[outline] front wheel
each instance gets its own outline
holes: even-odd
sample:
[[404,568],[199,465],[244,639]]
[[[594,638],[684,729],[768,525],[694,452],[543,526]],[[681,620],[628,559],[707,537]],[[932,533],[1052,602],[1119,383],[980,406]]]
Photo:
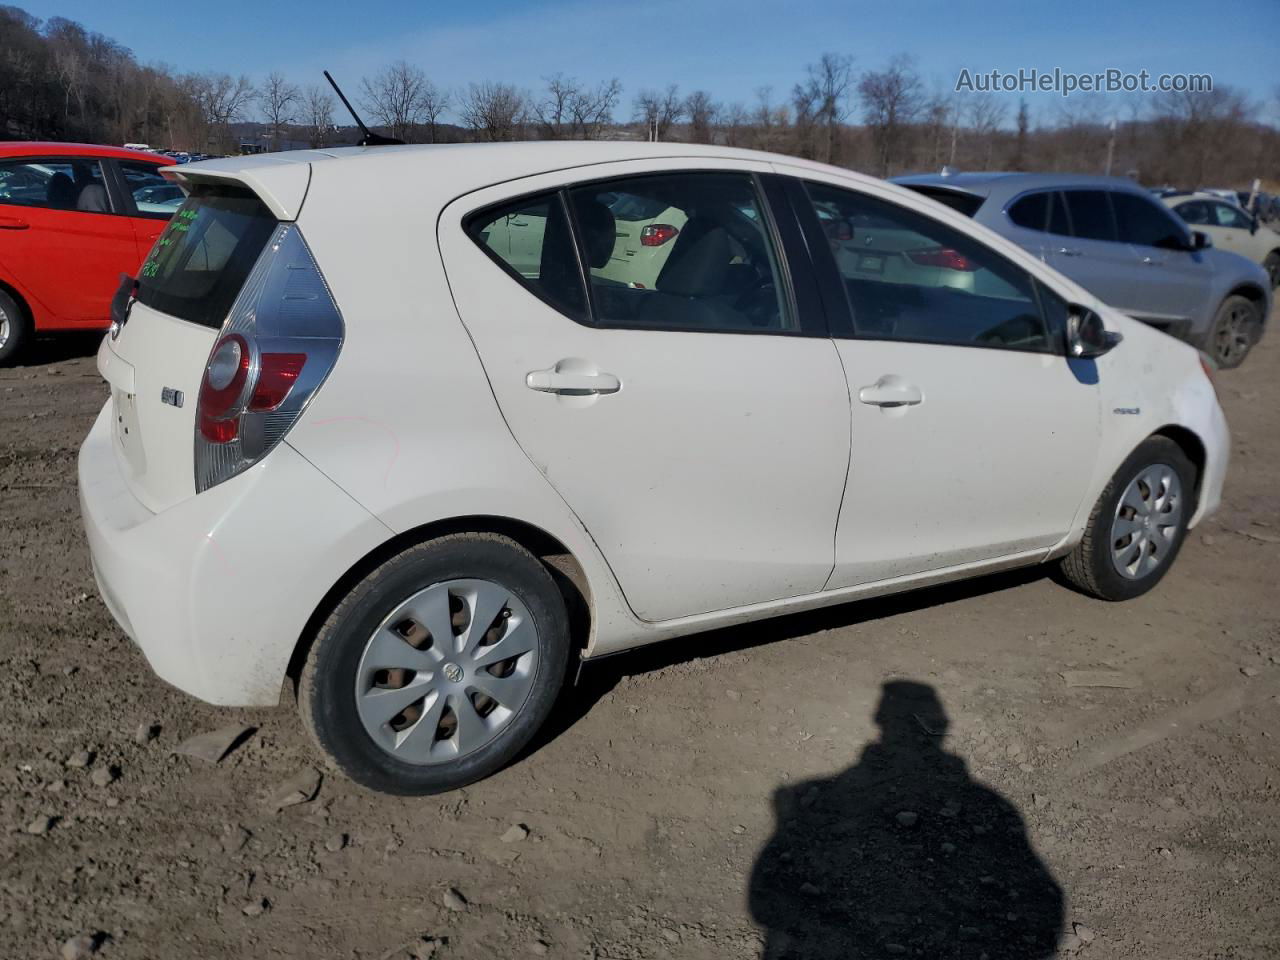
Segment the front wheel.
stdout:
[[348,594],[321,628],[306,660],[299,686],[299,705],[305,725],[332,764],[358,783],[389,794],[422,795],[455,789],[496,772],[518,754],[550,714],[564,678],[569,654],[569,632],[564,600],[546,568],[529,552],[507,538],[486,534],[459,534],[416,545],[377,568]]
[[1195,468],[1181,448],[1167,437],[1149,437],[1123,462],[1092,510],[1081,542],[1063,559],[1061,569],[1066,578],[1081,591],[1099,598],[1114,601],[1132,599],[1152,589],[1169,570],[1182,544],[1194,509]]
[[23,347],[29,334],[29,325],[26,315],[9,294],[0,288],[0,363],[4,363],[18,354]]
[[1232,295],[1226,298],[1220,306],[1201,346],[1215,361],[1220,369],[1237,368],[1245,359],[1256,340],[1262,319],[1257,305],[1244,296]]

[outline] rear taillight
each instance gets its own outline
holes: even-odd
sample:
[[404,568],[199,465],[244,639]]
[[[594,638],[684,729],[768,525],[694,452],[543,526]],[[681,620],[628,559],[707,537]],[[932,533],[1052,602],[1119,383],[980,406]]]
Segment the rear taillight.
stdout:
[[978,265],[956,250],[948,248],[932,248],[906,251],[905,255],[914,263],[921,266],[927,266],[960,271],[972,272],[978,270]]
[[665,224],[651,224],[643,227],[641,231],[640,240],[642,246],[655,247],[663,245],[676,237],[679,233],[679,229],[673,225]]
[[342,343],[343,327],[341,316],[297,226],[286,224],[279,226],[244,285],[211,351],[199,392],[196,415],[195,482],[197,494],[241,472],[264,457],[288,432],[332,369]]

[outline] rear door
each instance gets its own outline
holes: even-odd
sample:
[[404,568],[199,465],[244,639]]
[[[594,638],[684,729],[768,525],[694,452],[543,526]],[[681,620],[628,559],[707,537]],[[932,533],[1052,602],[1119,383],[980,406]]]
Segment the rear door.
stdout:
[[159,173],[160,165],[140,161],[116,160],[110,163],[134,230],[139,264],[146,257],[167,223],[184,201],[185,195],[181,187],[165,178]]
[[[699,160],[673,173],[668,160],[593,166],[589,176],[574,170],[492,188],[457,200],[440,218],[439,239],[455,300],[515,438],[599,544],[634,611],[645,620],[660,621],[821,591],[832,569],[834,530],[848,462],[850,418],[846,383],[804,263],[786,261],[779,233],[789,226],[771,217],[754,174],[768,166]],[[611,263],[620,231],[609,200],[621,193],[678,211],[684,223],[657,278],[643,288]],[[545,222],[535,276],[484,244],[489,225],[511,215]]]
[[35,157],[0,160],[0,266],[61,322],[107,325],[111,299],[122,272],[129,272],[137,266],[137,248],[130,219],[114,208],[100,160],[93,158]]
[[155,512],[194,494],[195,408],[204,369],[220,328],[278,221],[251,191],[235,185],[198,185],[173,217],[138,271],[138,290],[123,326],[104,339],[99,355],[99,366],[112,388],[116,449],[133,494]]

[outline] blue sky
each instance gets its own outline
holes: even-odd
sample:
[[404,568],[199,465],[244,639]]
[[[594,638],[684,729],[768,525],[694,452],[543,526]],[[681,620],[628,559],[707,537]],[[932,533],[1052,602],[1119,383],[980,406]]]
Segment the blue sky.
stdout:
[[[850,54],[857,68],[879,68],[896,52],[910,53],[930,89],[953,89],[960,69],[1014,71],[1023,66],[1087,73],[1111,67],[1129,71],[1210,73],[1216,83],[1240,87],[1257,100],[1270,99],[1266,119],[1280,120],[1274,97],[1279,80],[1280,1],[1240,0],[1210,6],[1193,0],[1040,2],[1036,0],[986,0],[978,5],[951,0],[817,0],[807,3],[742,0],[635,0],[612,4],[591,0],[493,0],[447,3],[380,0],[231,0],[199,5],[90,0],[12,1],[37,17],[65,16],[128,45],[143,62],[161,61],[181,70],[243,72],[257,78],[277,68],[299,83],[323,82],[319,71],[327,66],[351,95],[360,77],[399,57],[422,66],[437,84],[452,88],[483,79],[504,80],[532,90],[555,71],[590,81],[616,76],[624,83],[623,114],[639,89],[677,83],[682,90],[705,89],[719,100],[751,102],[758,87],[769,86],[782,98],[824,50]],[[1061,101],[1053,94],[1028,96],[1034,113],[1051,115]],[[1122,109],[1118,100],[1107,100],[1101,109]],[[1009,94],[1011,117],[1019,96]]]

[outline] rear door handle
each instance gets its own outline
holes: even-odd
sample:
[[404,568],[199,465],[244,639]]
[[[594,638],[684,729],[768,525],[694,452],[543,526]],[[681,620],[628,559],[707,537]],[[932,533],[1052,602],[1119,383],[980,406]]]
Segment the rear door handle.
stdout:
[[24,230],[29,228],[29,222],[15,217],[0,217],[0,229],[17,230]]
[[1142,261],[1145,265],[1156,266],[1162,266],[1164,261],[1148,256],[1144,256]]
[[1081,256],[1083,252],[1079,249],[1073,248],[1062,247],[1057,250],[1058,255],[1075,257],[1076,256]]
[[919,387],[892,376],[881,377],[877,383],[861,388],[858,395],[861,403],[883,407],[896,407],[920,404],[923,399],[923,394]]
[[621,383],[618,377],[608,373],[593,373],[558,371],[554,368],[530,372],[526,378],[527,387],[536,391],[556,394],[579,395],[596,395],[617,393],[620,389]]

